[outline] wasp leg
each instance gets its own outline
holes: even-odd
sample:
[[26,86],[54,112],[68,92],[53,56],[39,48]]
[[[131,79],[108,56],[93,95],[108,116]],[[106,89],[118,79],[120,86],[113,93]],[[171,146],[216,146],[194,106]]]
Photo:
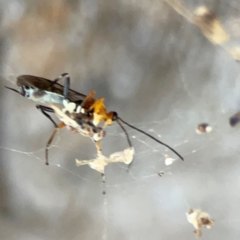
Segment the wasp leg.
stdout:
[[39,111],[40,109],[42,113],[54,124],[55,128],[58,128],[58,126],[54,120],[52,119],[50,115],[45,112],[49,112],[54,113],[54,110],[52,108],[41,105],[36,105],[36,107]]
[[97,154],[98,156],[102,156],[103,155],[102,152],[101,145],[100,141],[95,141],[95,145],[97,149]]
[[57,130],[62,128],[66,126],[65,125],[62,121],[57,127],[58,128],[55,128],[47,143],[45,150],[45,160],[46,160],[45,164],[48,165],[49,165],[48,156],[48,149],[54,138],[57,132]]
[[102,182],[103,186],[103,190],[102,193],[104,195],[106,195],[106,189],[105,191],[106,187],[105,182],[106,184],[105,178],[105,174],[103,173],[101,173]]
[[[100,141],[95,141],[95,145],[97,149],[97,153],[98,157],[102,155],[103,155],[102,152],[101,145]],[[103,173],[101,173],[102,182],[103,186],[103,189],[102,194],[105,195],[106,193],[105,187],[106,189],[105,182],[106,184],[105,178],[105,174]]]
[[66,100],[67,96],[70,86],[70,78],[68,73],[64,73],[62,74],[51,83],[50,87],[51,87],[63,78],[66,78],[64,84],[63,95]]

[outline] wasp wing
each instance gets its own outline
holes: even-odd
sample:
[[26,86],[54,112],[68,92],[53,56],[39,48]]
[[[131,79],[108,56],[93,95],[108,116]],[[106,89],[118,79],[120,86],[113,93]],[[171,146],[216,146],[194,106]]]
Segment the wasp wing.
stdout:
[[[38,89],[47,91],[54,92],[58,94],[63,95],[64,86],[58,83],[54,83],[53,85],[53,81],[41,77],[29,75],[22,75],[17,77],[17,85],[20,86],[30,86]],[[71,89],[69,89],[68,92],[67,97],[71,102],[75,102],[80,100],[84,100],[86,96],[86,95],[83,94],[75,91]]]

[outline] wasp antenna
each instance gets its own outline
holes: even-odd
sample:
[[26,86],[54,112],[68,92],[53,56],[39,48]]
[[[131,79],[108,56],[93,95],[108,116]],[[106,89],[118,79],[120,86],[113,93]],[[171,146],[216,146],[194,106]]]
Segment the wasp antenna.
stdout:
[[13,88],[7,87],[5,85],[5,88],[9,89],[15,92],[16,92],[22,96],[23,96],[23,94],[17,90]]
[[126,130],[123,126],[120,121],[122,120],[118,118],[117,120],[116,120],[119,125],[122,129],[126,136],[129,146],[132,147],[132,143],[131,142],[128,134]]
[[[145,135],[154,140],[160,144],[165,146],[176,154],[180,159],[184,160],[184,158],[176,151],[171,147],[168,145],[162,142],[156,138],[144,131],[126,122],[122,119],[118,117],[118,120],[122,121],[121,122],[134,129],[137,131],[138,131]],[[120,123],[119,125],[121,126]],[[119,121],[118,122],[119,124]],[[125,131],[126,133],[126,130]]]
[[[123,125],[122,125],[120,121],[122,120],[119,118],[116,119],[116,120],[119,125],[122,129],[126,136],[129,146],[132,147],[132,144],[128,134],[126,130]],[[128,165],[128,168],[127,173],[132,165],[132,162]]]
[[65,127],[65,125],[62,121],[54,130],[52,133],[52,134],[49,139],[46,146],[45,151],[45,164],[48,165],[49,165],[48,156],[48,151],[49,147],[51,144],[59,128],[60,130],[61,128]]

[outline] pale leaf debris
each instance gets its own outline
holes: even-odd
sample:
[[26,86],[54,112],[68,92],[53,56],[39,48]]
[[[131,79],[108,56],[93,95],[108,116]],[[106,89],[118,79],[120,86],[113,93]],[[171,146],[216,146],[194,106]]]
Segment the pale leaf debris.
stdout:
[[201,230],[203,227],[209,229],[213,226],[214,222],[214,220],[210,218],[210,215],[206,212],[204,212],[198,209],[190,209],[186,214],[188,222],[192,224],[193,225],[195,229],[194,233],[195,233],[197,237],[201,237],[202,233]]
[[165,155],[165,165],[169,166],[170,165],[177,159],[175,159],[171,158],[169,155]]
[[103,155],[98,155],[96,159],[88,160],[80,160],[76,159],[76,166],[88,165],[93,169],[103,174],[104,174],[105,168],[109,163],[123,162],[124,163],[128,165],[129,164],[132,162],[134,153],[134,148],[132,147],[130,147],[120,152],[116,152],[107,157]]

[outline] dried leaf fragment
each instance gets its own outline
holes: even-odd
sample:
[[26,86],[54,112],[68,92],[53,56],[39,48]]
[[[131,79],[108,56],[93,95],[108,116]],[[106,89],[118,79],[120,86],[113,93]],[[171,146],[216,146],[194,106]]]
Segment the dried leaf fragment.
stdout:
[[196,230],[194,232],[198,238],[199,237],[202,235],[201,228],[205,227],[205,228],[209,229],[213,226],[214,222],[214,220],[210,218],[210,215],[206,212],[204,212],[198,209],[190,209],[186,214],[188,222],[192,224]]
[[168,155],[165,155],[165,165],[167,165],[167,166],[172,164],[172,163],[176,160],[172,158]]
[[116,152],[107,157],[103,155],[99,155],[96,159],[88,160],[77,160],[76,158],[76,164],[77,166],[88,165],[93,169],[99,172],[104,174],[105,167],[110,163],[118,162],[122,162],[126,164],[130,164],[132,162],[134,153],[134,148],[132,147],[130,147],[120,152]]

